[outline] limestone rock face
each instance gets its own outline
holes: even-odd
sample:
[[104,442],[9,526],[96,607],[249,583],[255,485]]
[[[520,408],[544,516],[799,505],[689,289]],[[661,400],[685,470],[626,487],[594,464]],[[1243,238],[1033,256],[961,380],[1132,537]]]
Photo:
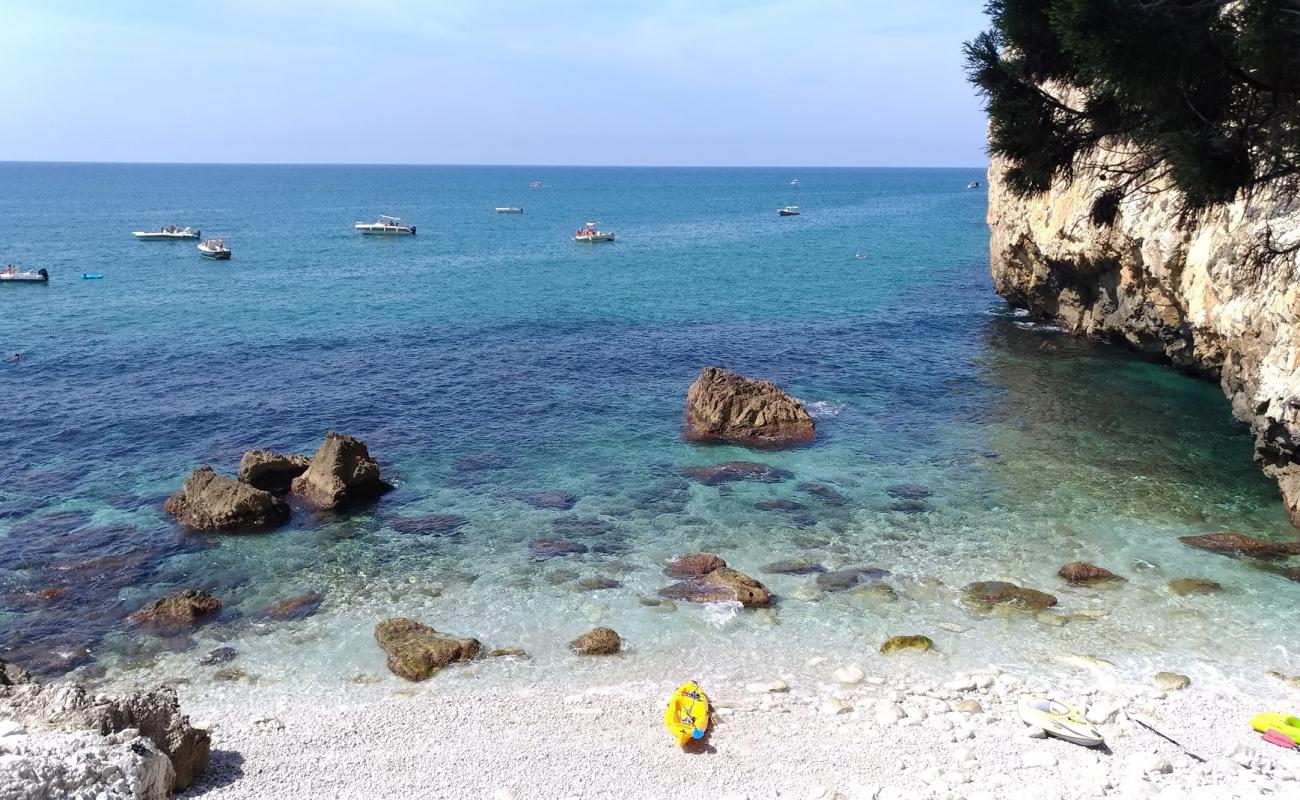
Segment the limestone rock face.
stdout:
[[330,432],[311,460],[307,470],[292,480],[291,492],[306,502],[320,509],[336,509],[348,503],[373,499],[392,489],[392,485],[381,479],[378,464],[370,455],[365,444],[354,437]]
[[306,471],[311,461],[307,457],[295,455],[286,455],[264,450],[253,450],[245,452],[240,462],[237,473],[238,480],[259,489],[275,493],[284,493],[288,491],[293,480]]
[[[1124,148],[1118,147],[1096,165],[1078,169],[1073,182],[1060,182],[1038,198],[1020,199],[1001,180],[1007,164],[996,158],[990,163],[988,221],[991,231],[991,268],[995,290],[1011,303],[1076,335],[1124,345],[1220,381],[1236,416],[1250,425],[1255,437],[1255,458],[1267,474],[1277,480],[1293,522],[1300,524],[1300,249],[1271,258],[1260,257],[1270,249],[1284,251],[1300,242],[1300,203],[1266,191],[1180,224],[1176,195],[1170,191],[1141,191],[1122,200],[1112,225],[1096,225],[1091,218],[1095,199],[1106,189]],[[1168,189],[1161,182],[1149,188]]]
[[184,526],[200,530],[247,531],[262,529],[284,522],[290,515],[289,507],[281,500],[270,493],[218,474],[209,466],[201,466],[193,471],[179,490],[166,501],[164,508]]
[[575,652],[581,655],[610,655],[618,653],[621,648],[621,637],[612,629],[605,627],[597,627],[570,642],[570,648]]
[[692,441],[724,441],[736,443],[775,446],[808,442],[815,437],[814,421],[800,402],[769,381],[752,379],[719,367],[707,367],[687,391],[684,434]]
[[428,626],[408,618],[396,618],[381,621],[376,627],[374,635],[380,646],[388,655],[387,666],[394,674],[413,682],[424,680],[451,663],[472,660],[481,650],[481,642],[472,638],[456,638],[441,633]]
[[22,668],[17,665],[0,658],[0,687],[13,686],[30,683],[32,679],[30,672]]

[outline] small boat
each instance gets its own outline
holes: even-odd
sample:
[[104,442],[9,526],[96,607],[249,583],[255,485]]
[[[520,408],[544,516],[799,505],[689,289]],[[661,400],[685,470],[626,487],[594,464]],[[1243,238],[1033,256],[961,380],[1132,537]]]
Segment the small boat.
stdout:
[[134,231],[132,235],[139,240],[146,241],[166,241],[195,240],[201,238],[201,232],[187,226],[183,228],[176,225],[168,225],[153,231]]
[[1105,741],[1100,732],[1082,716],[1078,710],[1059,701],[1039,696],[1026,696],[1021,699],[1018,707],[1021,718],[1028,725],[1041,728],[1051,735],[1087,747],[1101,746]]
[[86,280],[103,279],[103,274],[97,273],[82,273],[81,278]]
[[231,257],[231,250],[225,244],[223,238],[217,238],[208,240],[197,245],[197,249],[202,256],[209,259],[218,260],[229,260]]
[[800,214],[800,208],[796,205],[788,205],[777,210],[778,216],[796,216]]
[[15,265],[8,265],[4,270],[0,270],[0,281],[16,283],[47,283],[49,278],[47,270],[43,268],[36,270],[19,270]]
[[416,235],[416,226],[404,226],[399,218],[386,215],[380,215],[377,221],[371,223],[361,222],[354,223],[354,229],[366,235]]
[[615,241],[615,234],[611,232],[597,230],[597,223],[588,221],[584,227],[577,229],[574,236],[574,241],[587,243],[610,242]]
[[533,189],[538,189],[543,188],[542,182],[534,180],[528,186]]
[[796,186],[800,185],[800,181],[798,178],[794,178],[790,181],[790,185],[792,185]]
[[967,189],[975,189],[980,188],[980,181],[973,181],[967,184]]
[[520,207],[496,207],[494,212],[504,214],[522,214],[524,210]]
[[1290,741],[1292,746],[1300,746],[1300,718],[1279,712],[1266,712],[1253,716],[1250,723],[1255,730],[1265,734],[1273,733]]
[[665,713],[665,725],[679,747],[684,747],[690,741],[702,739],[707,731],[709,722],[709,702],[704,692],[692,681],[684,684],[676,690],[669,699]]

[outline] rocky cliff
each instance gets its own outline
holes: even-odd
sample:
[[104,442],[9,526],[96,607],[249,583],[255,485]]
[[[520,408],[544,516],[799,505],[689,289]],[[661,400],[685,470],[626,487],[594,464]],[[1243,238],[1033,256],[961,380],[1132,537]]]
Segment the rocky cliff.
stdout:
[[1014,305],[1060,325],[1073,334],[1127,346],[1220,381],[1236,416],[1249,424],[1255,436],[1256,460],[1279,484],[1293,522],[1300,526],[1300,253],[1300,203],[1268,192],[1190,219],[1181,219],[1175,194],[1159,183],[1123,199],[1109,225],[1094,221],[1094,202],[1106,191],[1119,156],[1115,154],[1033,199],[1016,198],[1000,180],[1005,166],[995,159],[989,170],[989,223],[991,231],[991,268],[996,291]]

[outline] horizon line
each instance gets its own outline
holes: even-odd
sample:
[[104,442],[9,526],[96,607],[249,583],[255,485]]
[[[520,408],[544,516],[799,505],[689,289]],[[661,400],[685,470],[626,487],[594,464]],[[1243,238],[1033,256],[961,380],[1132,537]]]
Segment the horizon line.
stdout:
[[0,165],[89,165],[112,166],[271,166],[294,167],[442,167],[535,168],[579,168],[602,169],[653,168],[676,169],[910,169],[987,170],[987,165],[951,166],[891,165],[818,165],[814,164],[730,165],[680,164],[560,164],[490,163],[382,162],[344,162],[212,161],[113,161],[25,159],[0,159]]

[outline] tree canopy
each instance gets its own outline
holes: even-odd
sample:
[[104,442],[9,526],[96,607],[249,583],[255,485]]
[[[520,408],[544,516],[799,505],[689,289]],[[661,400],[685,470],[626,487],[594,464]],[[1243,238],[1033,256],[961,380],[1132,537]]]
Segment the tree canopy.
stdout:
[[1123,152],[1122,163],[1107,171],[1119,178],[1098,202],[1116,207],[1121,196],[1166,177],[1179,192],[1185,210],[1194,211],[1232,201],[1265,186],[1300,188],[1300,0],[992,0],[986,5],[993,27],[965,45],[968,76],[986,97],[990,126],[990,152],[1007,159],[1006,184],[1020,196],[1044,192],[1055,180],[1072,178],[1078,168],[1106,152]]

